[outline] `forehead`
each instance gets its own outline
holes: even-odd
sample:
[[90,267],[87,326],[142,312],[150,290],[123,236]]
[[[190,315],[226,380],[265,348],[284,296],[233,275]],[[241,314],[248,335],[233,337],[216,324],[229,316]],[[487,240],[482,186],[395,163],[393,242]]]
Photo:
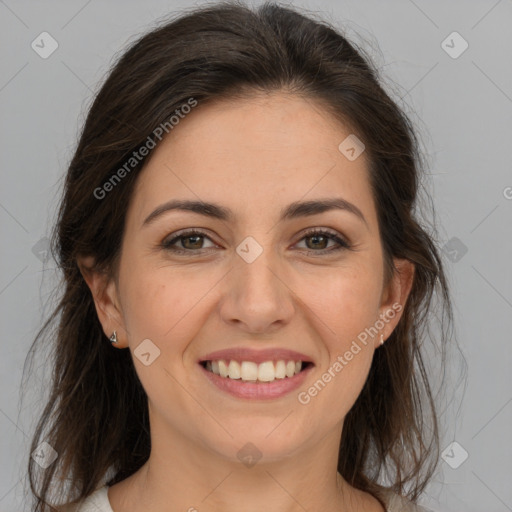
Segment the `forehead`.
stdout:
[[340,123],[315,101],[284,93],[254,95],[245,99],[225,100],[199,105],[180,121],[155,149],[138,179],[133,203],[136,217],[141,217],[157,205],[175,197],[223,203],[238,211],[261,212],[261,208],[279,210],[284,203],[338,195],[366,210],[365,216],[372,218],[371,206],[372,200],[367,171],[367,158],[364,152],[352,162],[339,150],[339,146],[351,133],[350,129]]

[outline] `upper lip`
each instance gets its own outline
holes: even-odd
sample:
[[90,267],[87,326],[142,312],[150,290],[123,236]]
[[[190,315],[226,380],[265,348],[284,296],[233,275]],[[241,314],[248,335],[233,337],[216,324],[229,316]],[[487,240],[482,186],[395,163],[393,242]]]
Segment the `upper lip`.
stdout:
[[286,349],[279,348],[271,349],[262,349],[258,350],[240,347],[238,347],[216,351],[208,354],[200,358],[198,362],[225,360],[248,361],[258,363],[262,363],[268,361],[279,361],[277,360],[312,362],[310,357],[298,352]]

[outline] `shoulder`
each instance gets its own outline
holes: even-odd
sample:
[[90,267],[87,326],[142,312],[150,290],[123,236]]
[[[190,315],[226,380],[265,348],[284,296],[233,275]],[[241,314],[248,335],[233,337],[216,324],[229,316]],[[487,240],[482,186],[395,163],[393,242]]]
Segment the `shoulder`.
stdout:
[[97,489],[83,500],[77,503],[70,503],[57,507],[58,512],[113,512],[108,499],[108,487],[105,485]]
[[389,490],[382,490],[379,496],[385,504],[386,508],[386,512],[432,512],[431,510],[413,502],[406,498],[396,493]]

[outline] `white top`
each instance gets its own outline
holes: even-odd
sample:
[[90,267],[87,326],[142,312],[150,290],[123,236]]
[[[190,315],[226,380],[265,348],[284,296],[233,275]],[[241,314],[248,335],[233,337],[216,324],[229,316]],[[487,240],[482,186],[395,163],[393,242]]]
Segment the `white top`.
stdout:
[[[80,504],[68,505],[63,508],[59,509],[63,512],[114,512],[110,504],[108,497],[108,486],[104,485],[96,490],[90,495]],[[405,498],[389,491],[384,497],[387,512],[432,512],[422,506],[416,505]]]

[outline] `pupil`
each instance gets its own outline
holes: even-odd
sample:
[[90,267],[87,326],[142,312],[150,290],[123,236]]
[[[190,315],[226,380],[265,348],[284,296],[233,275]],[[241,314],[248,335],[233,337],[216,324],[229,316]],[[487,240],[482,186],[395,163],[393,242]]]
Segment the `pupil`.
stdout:
[[308,238],[315,240],[322,239],[323,239],[325,243],[325,238],[327,238],[323,235],[313,235]]
[[[200,235],[195,235],[193,236],[189,236],[184,239],[186,240],[195,239],[197,240],[202,238],[202,236]],[[195,247],[195,244],[191,244],[194,246],[191,248],[197,248],[199,247]],[[186,246],[188,245],[186,244],[185,244]],[[196,243],[198,243],[197,241]],[[188,248],[190,248],[189,246]]]

